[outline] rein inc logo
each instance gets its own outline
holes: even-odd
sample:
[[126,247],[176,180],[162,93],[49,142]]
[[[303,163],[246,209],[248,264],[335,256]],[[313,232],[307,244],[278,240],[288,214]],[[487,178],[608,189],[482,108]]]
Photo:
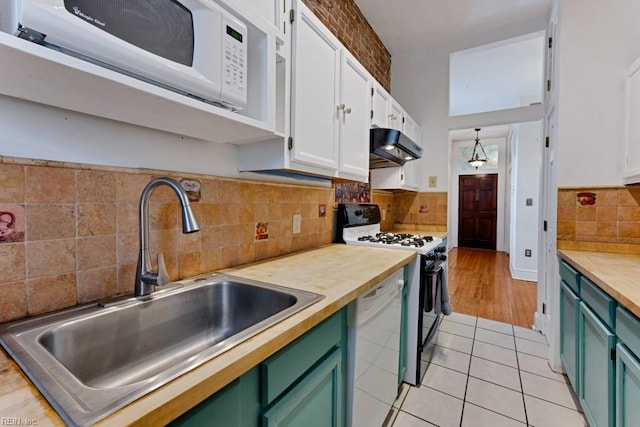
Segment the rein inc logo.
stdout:
[[91,22],[102,27],[105,27],[106,25],[105,23],[86,14],[82,12],[78,6],[75,6],[71,9],[73,9],[73,13],[77,16],[82,18],[89,22]]
[[0,417],[0,426],[37,426],[38,422],[36,419],[24,417]]

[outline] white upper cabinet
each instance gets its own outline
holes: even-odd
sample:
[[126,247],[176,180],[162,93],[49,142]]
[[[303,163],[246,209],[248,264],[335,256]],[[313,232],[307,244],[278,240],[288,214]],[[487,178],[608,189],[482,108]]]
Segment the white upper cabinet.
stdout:
[[371,106],[372,111],[371,116],[371,123],[372,127],[385,128],[389,127],[389,106],[391,102],[391,96],[385,89],[376,82],[373,86]]
[[338,120],[340,113],[337,107],[340,78],[340,58],[341,44],[300,1],[296,8],[293,35],[292,99],[291,108],[292,113],[291,132],[293,143],[291,150],[291,161],[324,168],[330,171],[338,171],[339,145]]
[[396,102],[392,97],[389,104],[388,119],[388,128],[395,129],[401,131],[403,130],[403,117],[404,111],[400,105],[400,104]]
[[410,116],[405,112],[403,115],[403,123],[402,132],[413,141],[419,145],[420,145],[420,128],[416,121]]
[[371,79],[365,68],[343,49],[341,64],[340,104],[336,107],[339,111],[340,133],[339,177],[358,180],[367,180],[369,168],[369,143],[370,135],[369,130],[370,112],[369,108],[370,102]]
[[291,65],[290,127],[283,132],[284,139],[239,146],[239,171],[283,171],[366,182],[368,177],[371,77],[363,67],[301,1],[294,1],[291,28]]
[[627,82],[627,101],[626,134],[625,165],[623,177],[624,184],[636,184],[640,183],[640,58],[633,63],[629,70]]

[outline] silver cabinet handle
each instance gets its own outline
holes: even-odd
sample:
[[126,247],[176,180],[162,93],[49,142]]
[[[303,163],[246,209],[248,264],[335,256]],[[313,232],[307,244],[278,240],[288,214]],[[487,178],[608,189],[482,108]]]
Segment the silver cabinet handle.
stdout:
[[342,110],[342,112],[345,108],[346,107],[344,103],[342,103],[337,105],[337,110],[340,111]]
[[389,119],[394,120],[395,120],[397,119],[397,115],[395,114],[390,114],[388,115]]
[[344,109],[344,113],[346,114],[350,114],[352,110],[351,111],[351,107],[348,107]]

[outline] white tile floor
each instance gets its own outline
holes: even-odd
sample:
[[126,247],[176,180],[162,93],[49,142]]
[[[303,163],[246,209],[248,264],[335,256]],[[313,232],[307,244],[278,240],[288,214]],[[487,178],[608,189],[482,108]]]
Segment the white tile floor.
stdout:
[[534,426],[539,427],[582,427],[587,425],[565,376],[552,372],[547,363],[547,345],[545,337],[532,330],[490,320],[455,313],[446,317],[441,327],[433,360],[420,387],[404,386],[400,396],[394,405],[391,427],[425,427],[429,426],[486,427]]

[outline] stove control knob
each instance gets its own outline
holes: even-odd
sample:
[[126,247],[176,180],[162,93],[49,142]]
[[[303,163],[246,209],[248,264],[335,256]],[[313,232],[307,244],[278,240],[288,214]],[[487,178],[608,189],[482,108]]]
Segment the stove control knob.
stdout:
[[445,250],[447,250],[445,246],[439,246],[434,249],[434,251],[437,253],[443,253],[447,251]]
[[430,253],[425,255],[425,259],[428,261],[435,261],[437,258],[435,254],[434,253]]
[[447,257],[446,255],[442,254],[438,254],[437,259],[441,261],[446,261]]

